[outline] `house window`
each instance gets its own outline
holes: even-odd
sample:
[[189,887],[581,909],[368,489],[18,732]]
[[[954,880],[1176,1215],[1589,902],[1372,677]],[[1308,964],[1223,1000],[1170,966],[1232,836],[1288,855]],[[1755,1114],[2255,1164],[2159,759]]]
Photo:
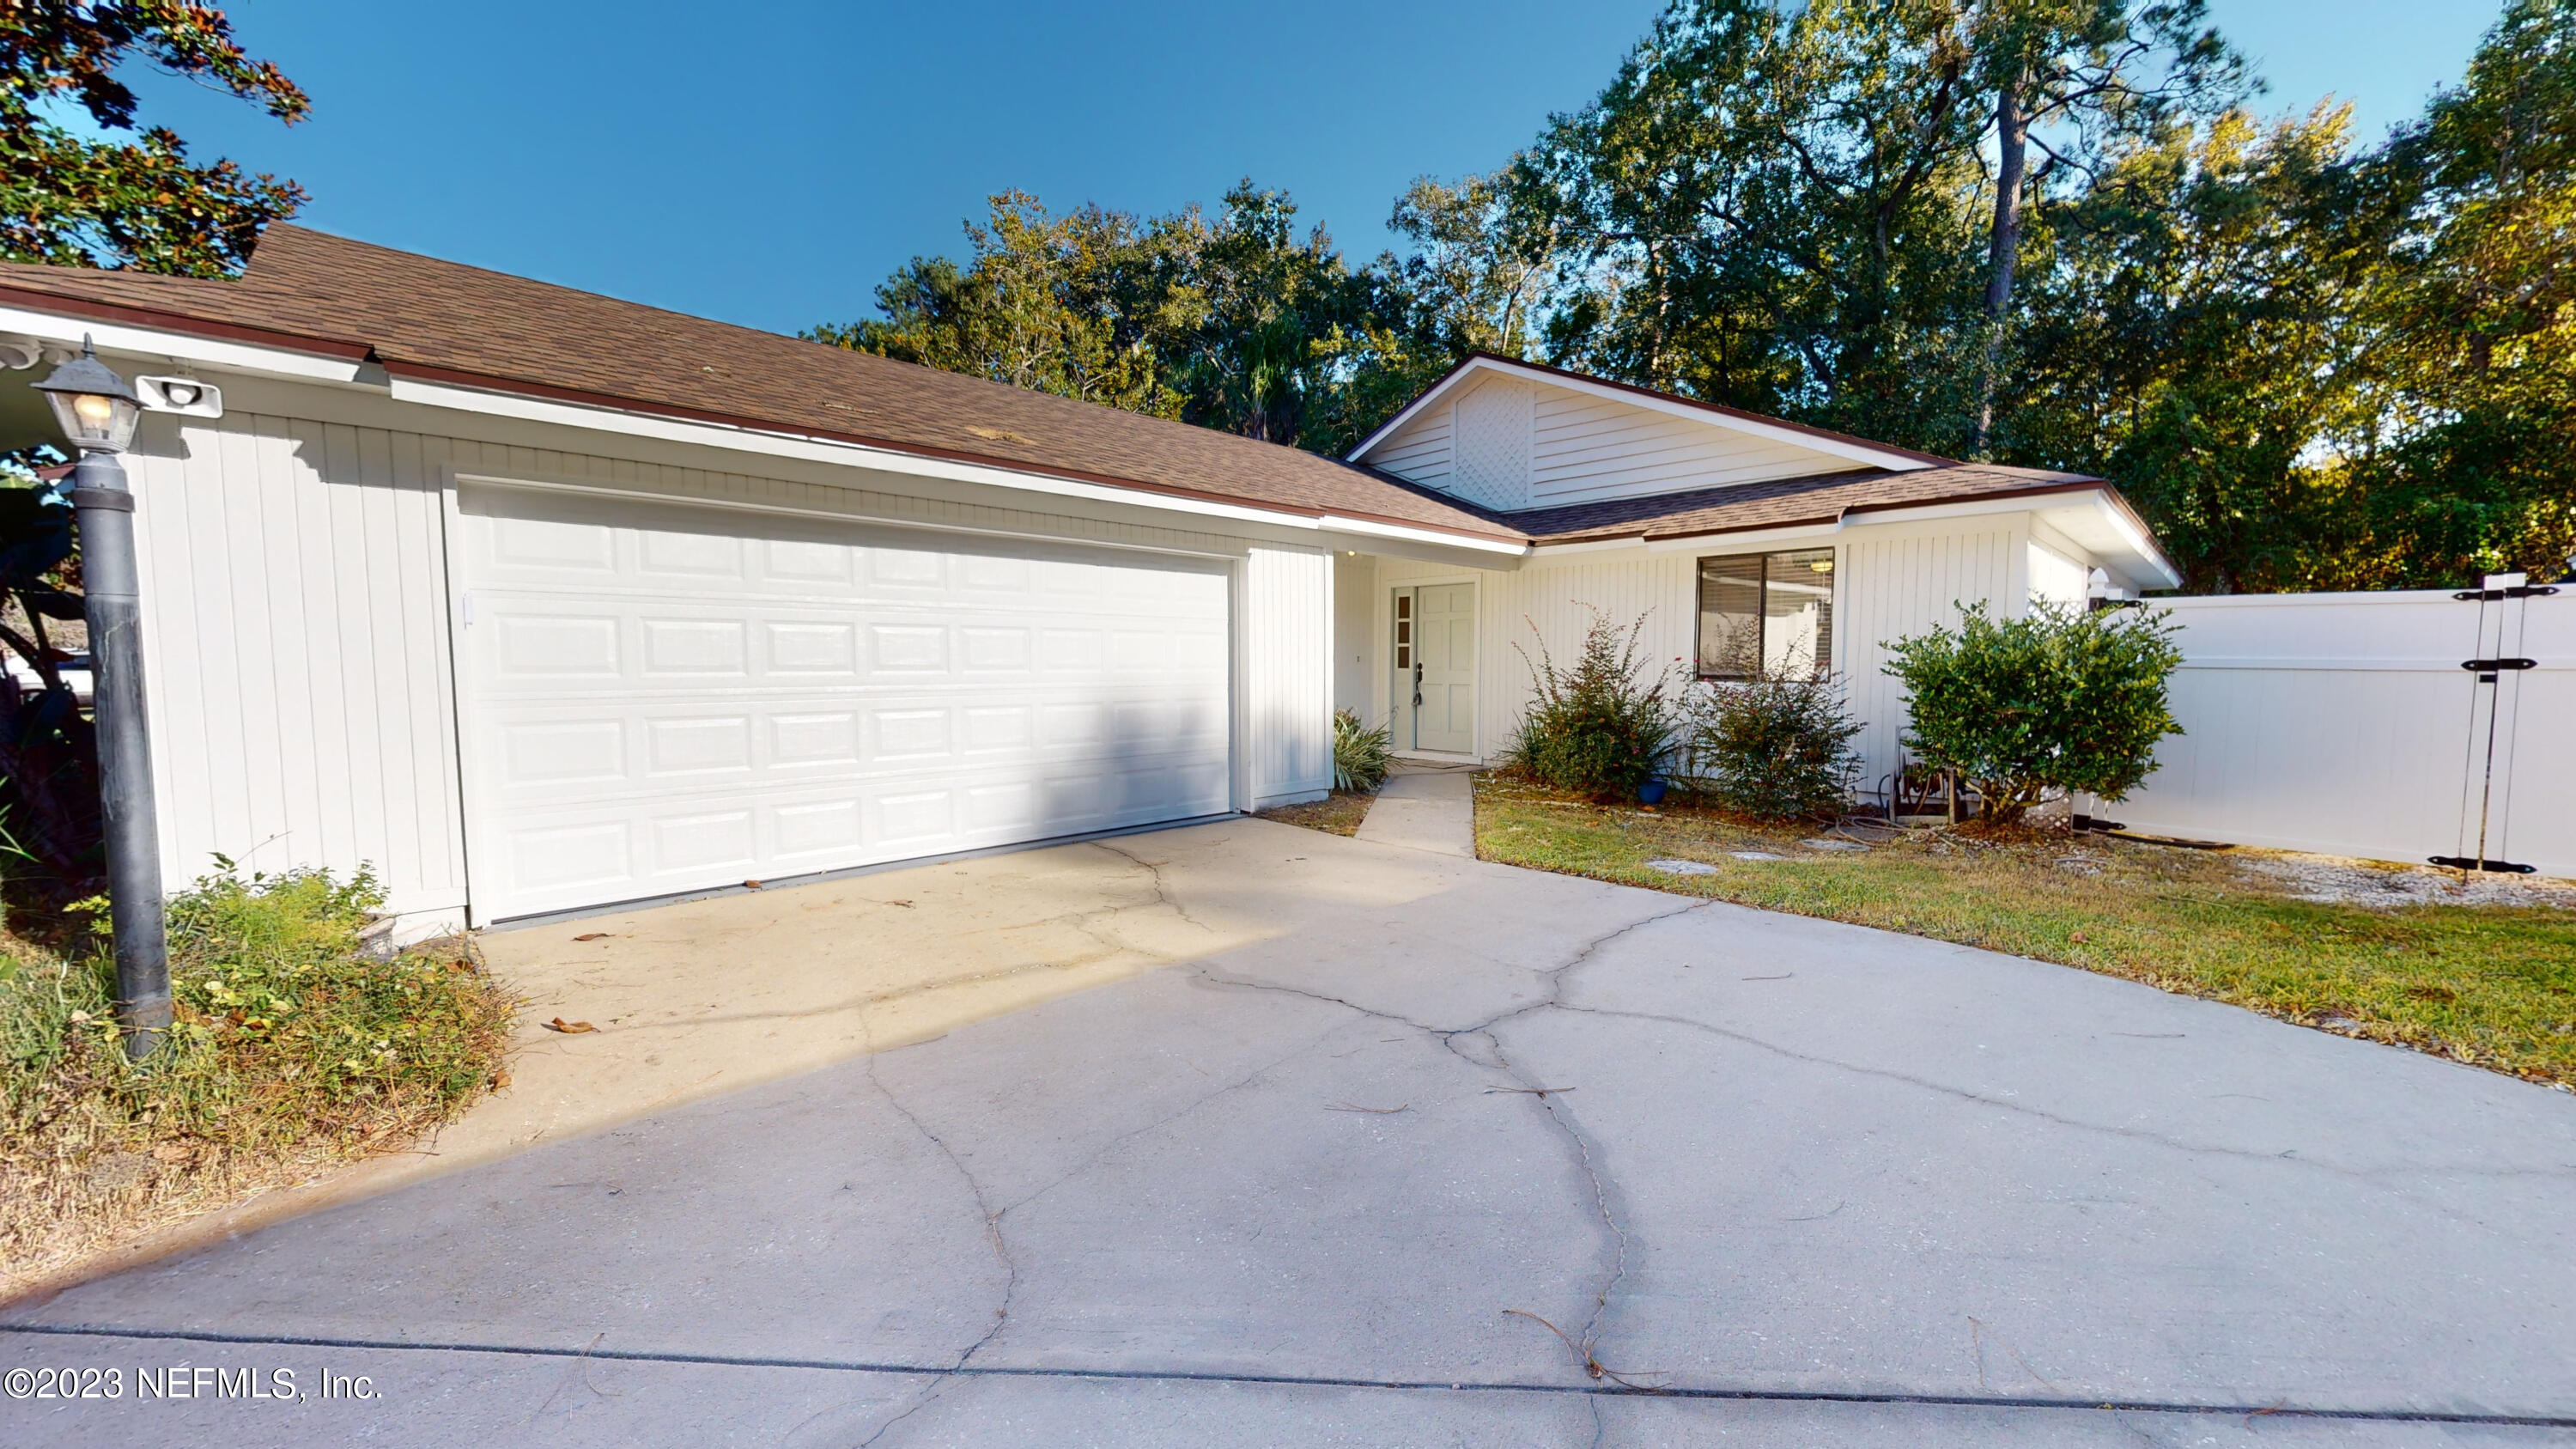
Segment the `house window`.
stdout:
[[1395,668],[1400,671],[1409,670],[1413,664],[1412,655],[1414,646],[1412,609],[1414,598],[1412,589],[1398,591],[1395,597]]
[[1835,551],[1816,549],[1705,558],[1700,561],[1698,596],[1698,676],[1707,679],[1740,680],[1767,677],[1814,677],[1830,672]]

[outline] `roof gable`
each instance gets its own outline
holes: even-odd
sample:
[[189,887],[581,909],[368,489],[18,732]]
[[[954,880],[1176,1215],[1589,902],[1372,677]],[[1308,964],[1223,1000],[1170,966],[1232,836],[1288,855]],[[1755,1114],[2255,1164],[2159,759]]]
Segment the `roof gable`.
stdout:
[[1484,507],[1509,512],[1869,469],[1903,472],[1944,465],[1948,460],[1788,422],[1506,359],[1477,356],[1460,365],[1353,451],[1349,458]]

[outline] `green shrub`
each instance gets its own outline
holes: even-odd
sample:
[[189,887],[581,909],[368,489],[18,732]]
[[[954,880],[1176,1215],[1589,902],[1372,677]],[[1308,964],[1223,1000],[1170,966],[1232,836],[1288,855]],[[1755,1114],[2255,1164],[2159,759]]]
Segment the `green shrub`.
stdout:
[[1729,809],[1764,820],[1802,820],[1838,817],[1847,803],[1859,759],[1850,742],[1863,726],[1848,716],[1838,679],[1800,676],[1714,683],[1690,698],[1683,711],[1683,752],[1694,770],[1693,789]]
[[1677,680],[1672,669],[1646,677],[1640,644],[1644,615],[1622,630],[1596,608],[1574,666],[1560,671],[1541,640],[1537,658],[1530,661],[1536,694],[1499,762],[1505,770],[1546,786],[1605,801],[1632,795],[1639,784],[1656,774],[1674,739],[1673,705],[1667,693]]
[[126,1060],[113,1018],[115,973],[106,941],[67,955],[0,940],[0,1259],[13,1269],[76,1251],[123,1221],[146,1221],[402,1141],[448,1120],[501,1080],[514,1002],[457,944],[377,958],[360,938],[383,894],[367,874],[344,882],[318,870],[244,879],[227,864],[169,902],[170,965],[175,1021],[158,1050],[139,1064]]
[[2155,769],[2154,750],[2163,736],[2183,733],[2168,709],[2167,682],[2181,660],[2166,614],[2137,608],[2088,612],[2036,602],[2023,618],[1996,622],[1981,604],[1965,607],[1957,631],[1941,628],[1887,645],[1895,657],[1885,670],[1905,682],[1912,721],[1904,744],[1921,762],[1955,773],[1979,790],[1989,818],[2009,823],[2052,794],[2080,790],[2110,802],[2121,799]]
[[1346,709],[1336,711],[1333,722],[1334,789],[1353,792],[1374,792],[1383,784],[1391,765],[1390,732],[1387,726],[1366,727],[1356,713]]

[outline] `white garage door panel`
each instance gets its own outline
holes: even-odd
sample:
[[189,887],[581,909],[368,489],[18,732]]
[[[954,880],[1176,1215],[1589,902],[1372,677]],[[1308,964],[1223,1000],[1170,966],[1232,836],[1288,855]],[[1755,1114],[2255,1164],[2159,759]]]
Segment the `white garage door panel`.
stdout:
[[1058,551],[907,534],[479,488],[464,495],[465,570],[473,617],[463,632],[464,685],[474,788],[474,889],[479,914],[491,919],[1211,813],[1230,807],[1227,576],[1217,567],[1157,558]]

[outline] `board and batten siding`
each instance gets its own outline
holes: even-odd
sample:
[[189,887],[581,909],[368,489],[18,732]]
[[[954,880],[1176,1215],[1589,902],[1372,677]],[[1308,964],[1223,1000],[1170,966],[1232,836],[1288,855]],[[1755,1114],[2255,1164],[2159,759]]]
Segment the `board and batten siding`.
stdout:
[[1290,796],[1329,776],[1330,556],[1289,550],[1254,566],[1242,538],[880,491],[858,486],[783,479],[242,408],[210,421],[151,419],[127,463],[137,498],[148,686],[164,872],[174,889],[210,870],[218,852],[254,872],[320,865],[345,874],[367,866],[386,886],[388,911],[423,922],[461,921],[467,889],[450,633],[453,625],[446,524],[457,476],[588,486],[634,494],[839,513],[865,519],[1236,557],[1262,628],[1249,634],[1237,668],[1260,679],[1282,658],[1294,678],[1257,698],[1249,791]]
[[1960,532],[1902,532],[1848,542],[1837,551],[1836,650],[1852,716],[1864,724],[1854,743],[1864,760],[1857,788],[1874,799],[1899,767],[1906,710],[1902,682],[1884,672],[1893,642],[1940,625],[1955,625],[1959,604],[1990,600],[2000,617],[2022,614],[2025,535],[2008,524]]
[[1254,545],[1245,561],[1240,592],[1245,734],[1243,767],[1253,808],[1320,798],[1332,785],[1330,726],[1333,690],[1332,623],[1334,616],[1333,555],[1321,551],[1293,550]]
[[164,873],[173,890],[211,869],[219,853],[251,872],[320,865],[342,873],[372,867],[397,914],[460,912],[465,895],[443,520],[443,476],[459,445],[421,435],[238,413],[179,431],[171,447],[145,446],[127,458],[137,504],[147,690]]
[[[1561,668],[1571,663],[1596,610],[1623,628],[1642,617],[1639,653],[1647,670],[1692,669],[1696,654],[1698,560],[1702,557],[1801,546],[1788,542],[1753,550],[1715,540],[1699,551],[1635,550],[1555,561],[1539,559],[1517,571],[1468,571],[1392,558],[1375,560],[1372,720],[1390,718],[1394,695],[1387,645],[1392,637],[1391,592],[1403,586],[1473,580],[1478,588],[1478,756],[1490,759],[1505,749],[1532,696],[1541,643]],[[1866,727],[1854,743],[1864,756],[1857,787],[1873,796],[1896,767],[1905,709],[1902,686],[1882,671],[1893,640],[1956,620],[1960,602],[1991,601],[2002,616],[2019,615],[2027,585],[2027,524],[2015,516],[1849,530],[1836,540],[1835,649],[1854,715]]]

